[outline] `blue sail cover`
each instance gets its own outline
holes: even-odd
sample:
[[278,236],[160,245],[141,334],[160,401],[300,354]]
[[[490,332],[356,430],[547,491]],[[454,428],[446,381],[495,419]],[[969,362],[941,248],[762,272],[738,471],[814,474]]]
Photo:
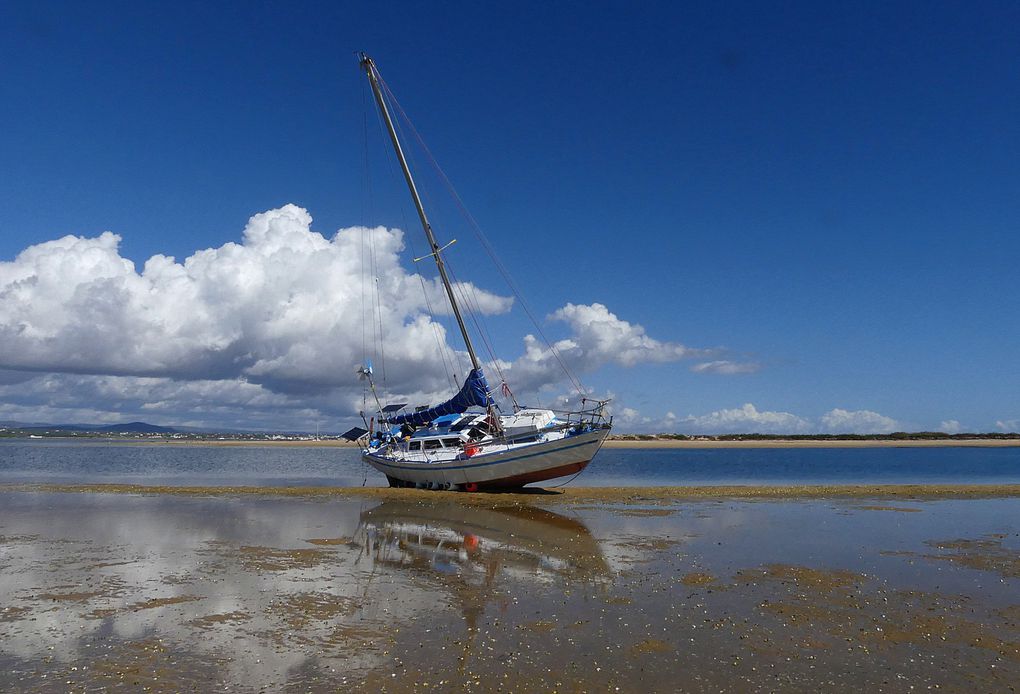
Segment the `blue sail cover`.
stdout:
[[471,406],[487,407],[493,402],[488,394],[488,387],[486,379],[480,368],[471,371],[460,390],[452,399],[425,410],[406,414],[386,419],[386,422],[393,425],[408,424],[415,426],[427,425],[440,416],[464,412]]

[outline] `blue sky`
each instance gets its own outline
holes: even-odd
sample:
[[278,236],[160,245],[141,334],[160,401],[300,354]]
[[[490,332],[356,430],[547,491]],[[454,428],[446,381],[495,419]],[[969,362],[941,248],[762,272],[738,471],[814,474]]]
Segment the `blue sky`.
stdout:
[[[386,225],[419,234],[370,110],[366,157],[366,88],[353,53],[368,52],[541,318],[565,307],[601,305],[617,318],[597,325],[643,343],[640,354],[624,361],[584,315],[542,323],[552,340],[572,340],[576,370],[594,393],[612,393],[623,430],[1020,430],[1016,265],[1020,259],[1020,10],[1015,3],[726,4],[520,3],[508,8],[478,4],[251,3],[232,7],[203,3],[12,3],[0,11],[0,262],[6,263],[8,311],[0,310],[0,419],[98,418],[261,426],[344,419],[357,387],[329,375],[345,368],[312,328],[269,350],[246,321],[226,337],[180,323],[192,308],[166,301],[175,336],[203,343],[207,351],[152,355],[143,344],[157,329],[125,321],[123,338],[140,344],[94,356],[76,346],[102,343],[63,318],[75,295],[96,303],[95,322],[109,321],[120,300],[100,290],[45,296],[41,290],[9,289],[31,273],[14,260],[26,249],[70,234],[93,239],[108,230],[121,237],[114,256],[133,260],[137,273],[157,253],[183,261],[199,251],[241,242],[249,217],[292,204],[312,215],[311,229],[329,238],[341,227]],[[460,276],[497,297],[509,292],[441,202],[435,225],[441,238],[459,238],[449,257]],[[485,317],[501,358],[515,363],[532,328],[517,307]],[[80,280],[82,246],[62,251],[66,265],[32,265]],[[258,353],[244,373],[223,366],[223,343],[241,335],[233,355]],[[386,382],[394,393],[439,393],[436,381]],[[350,316],[328,326],[336,341],[361,329]],[[406,338],[407,374],[414,372],[414,333]],[[216,309],[216,299],[204,284],[200,300]],[[402,253],[403,273],[420,270]],[[559,391],[547,389],[534,396],[550,402]],[[156,311],[142,301],[139,321]],[[398,323],[421,310],[409,304]],[[328,381],[332,390],[300,385]],[[438,199],[440,185],[422,183]]]

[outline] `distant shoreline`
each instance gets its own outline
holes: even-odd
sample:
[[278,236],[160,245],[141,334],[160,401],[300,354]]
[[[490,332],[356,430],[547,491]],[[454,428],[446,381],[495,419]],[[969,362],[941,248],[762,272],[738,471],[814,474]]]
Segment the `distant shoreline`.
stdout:
[[163,447],[167,446],[194,447],[318,447],[341,448],[358,448],[356,444],[347,441],[331,439],[285,440],[257,439],[252,440],[240,439],[187,439],[118,437],[114,438],[74,436],[48,436],[29,439],[25,437],[12,437],[0,438],[0,443],[5,441],[20,442],[42,442],[46,441],[77,442],[84,444]]
[[[850,439],[767,439],[745,440],[689,440],[667,439],[635,440],[609,439],[603,446],[609,449],[772,449],[817,448],[933,448],[956,447],[987,447],[991,448],[1020,447],[1020,438],[996,438],[992,439]],[[127,438],[63,437],[50,436],[40,438],[12,437],[0,439],[0,441],[75,441],[87,444],[109,444],[129,446],[255,447],[299,447],[358,448],[357,444],[333,439],[307,440],[184,439],[156,438]]]
[[244,496],[314,498],[331,497],[410,501],[425,504],[455,501],[460,503],[493,506],[604,502],[626,504],[654,504],[666,502],[725,499],[772,500],[797,499],[891,499],[910,500],[1001,498],[1020,498],[1020,484],[970,484],[958,485],[936,484],[820,485],[738,485],[635,487],[570,487],[551,489],[536,487],[517,492],[480,492],[430,491],[402,488],[378,487],[331,487],[179,486],[120,484],[0,484],[0,492],[115,493],[179,496]]

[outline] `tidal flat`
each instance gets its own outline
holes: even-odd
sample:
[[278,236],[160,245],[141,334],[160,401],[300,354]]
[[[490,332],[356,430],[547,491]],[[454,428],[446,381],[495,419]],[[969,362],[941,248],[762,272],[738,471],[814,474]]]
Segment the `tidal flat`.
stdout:
[[1020,680],[1020,498],[1013,488],[934,493],[876,488],[783,493],[656,493],[650,490],[570,490],[566,493],[502,495],[389,492],[385,490],[199,490],[90,486],[74,488],[25,488],[0,490],[0,690],[7,691],[207,691],[332,690],[355,691],[841,691],[853,686],[871,691],[942,690],[1013,691]]

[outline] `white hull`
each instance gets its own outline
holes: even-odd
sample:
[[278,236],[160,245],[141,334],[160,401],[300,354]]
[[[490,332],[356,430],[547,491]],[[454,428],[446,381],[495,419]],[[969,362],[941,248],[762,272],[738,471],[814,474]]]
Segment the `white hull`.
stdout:
[[392,486],[427,486],[435,488],[481,488],[520,487],[526,484],[577,473],[584,469],[598,451],[610,431],[607,427],[565,438],[523,446],[499,452],[482,454],[466,459],[432,463],[397,460],[365,452],[362,459],[387,476]]

